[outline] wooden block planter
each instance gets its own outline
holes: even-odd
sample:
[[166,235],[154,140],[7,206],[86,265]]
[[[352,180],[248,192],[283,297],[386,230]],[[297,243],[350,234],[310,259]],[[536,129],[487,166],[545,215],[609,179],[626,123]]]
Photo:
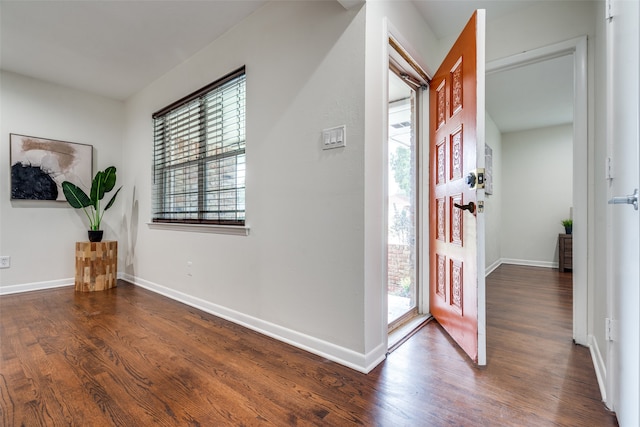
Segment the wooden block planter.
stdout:
[[117,241],[91,242],[76,242],[76,264],[75,287],[76,291],[86,292],[99,291],[116,287],[117,283]]

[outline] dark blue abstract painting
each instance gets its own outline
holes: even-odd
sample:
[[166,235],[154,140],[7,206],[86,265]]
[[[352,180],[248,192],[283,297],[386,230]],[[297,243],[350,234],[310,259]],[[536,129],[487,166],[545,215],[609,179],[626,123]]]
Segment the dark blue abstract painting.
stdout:
[[90,188],[92,176],[93,146],[85,144],[80,144],[15,134],[11,134],[11,200],[65,200],[61,185],[64,180],[69,181],[83,188]]

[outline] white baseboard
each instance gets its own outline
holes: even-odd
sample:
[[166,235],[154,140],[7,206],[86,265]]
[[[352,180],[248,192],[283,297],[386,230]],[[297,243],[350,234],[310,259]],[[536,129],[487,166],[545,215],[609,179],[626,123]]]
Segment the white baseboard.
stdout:
[[29,283],[16,285],[2,286],[0,288],[0,295],[4,295],[27,292],[40,290],[51,289],[61,287],[70,286],[74,286],[75,278],[71,278],[69,279],[63,279],[48,281]]
[[[48,281],[29,283],[17,285],[0,286],[0,295],[4,295],[27,292],[41,290],[51,289],[68,286],[75,286],[75,278],[71,278],[67,279],[63,279]],[[123,279],[125,274],[120,271],[117,275],[117,279]]]
[[368,373],[385,359],[387,349],[384,342],[368,353],[360,353],[278,325],[219,305],[163,286],[131,275],[123,274],[123,279],[136,285],[203,311],[219,317],[296,347],[343,365],[360,372]]
[[501,258],[485,268],[485,277],[487,276],[497,269],[500,265],[504,264],[508,264],[539,267],[548,268],[558,268],[558,263],[556,262],[537,261],[516,259]]
[[603,360],[597,341],[593,335],[588,335],[588,347],[589,347],[595,371],[603,402],[607,403],[606,379],[607,377],[606,366]]
[[510,264],[526,266],[530,266],[548,268],[558,268],[558,263],[556,262],[539,261],[531,260],[514,259],[506,258],[501,258],[501,264]]
[[485,269],[485,277],[492,273],[495,270],[502,264],[502,259],[499,259],[487,267]]

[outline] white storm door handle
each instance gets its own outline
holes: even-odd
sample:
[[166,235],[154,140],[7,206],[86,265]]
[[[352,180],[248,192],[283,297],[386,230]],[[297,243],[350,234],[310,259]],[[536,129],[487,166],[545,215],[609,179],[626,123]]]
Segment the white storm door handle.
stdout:
[[638,210],[638,189],[635,189],[633,194],[631,195],[614,197],[608,201],[608,204],[631,204],[633,205],[635,210]]

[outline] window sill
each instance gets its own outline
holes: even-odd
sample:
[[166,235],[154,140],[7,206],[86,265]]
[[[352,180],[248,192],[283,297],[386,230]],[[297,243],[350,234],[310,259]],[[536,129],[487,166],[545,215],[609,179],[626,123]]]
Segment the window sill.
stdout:
[[230,235],[247,236],[249,235],[249,227],[245,226],[212,225],[196,224],[166,223],[152,222],[147,224],[150,229],[195,232]]

